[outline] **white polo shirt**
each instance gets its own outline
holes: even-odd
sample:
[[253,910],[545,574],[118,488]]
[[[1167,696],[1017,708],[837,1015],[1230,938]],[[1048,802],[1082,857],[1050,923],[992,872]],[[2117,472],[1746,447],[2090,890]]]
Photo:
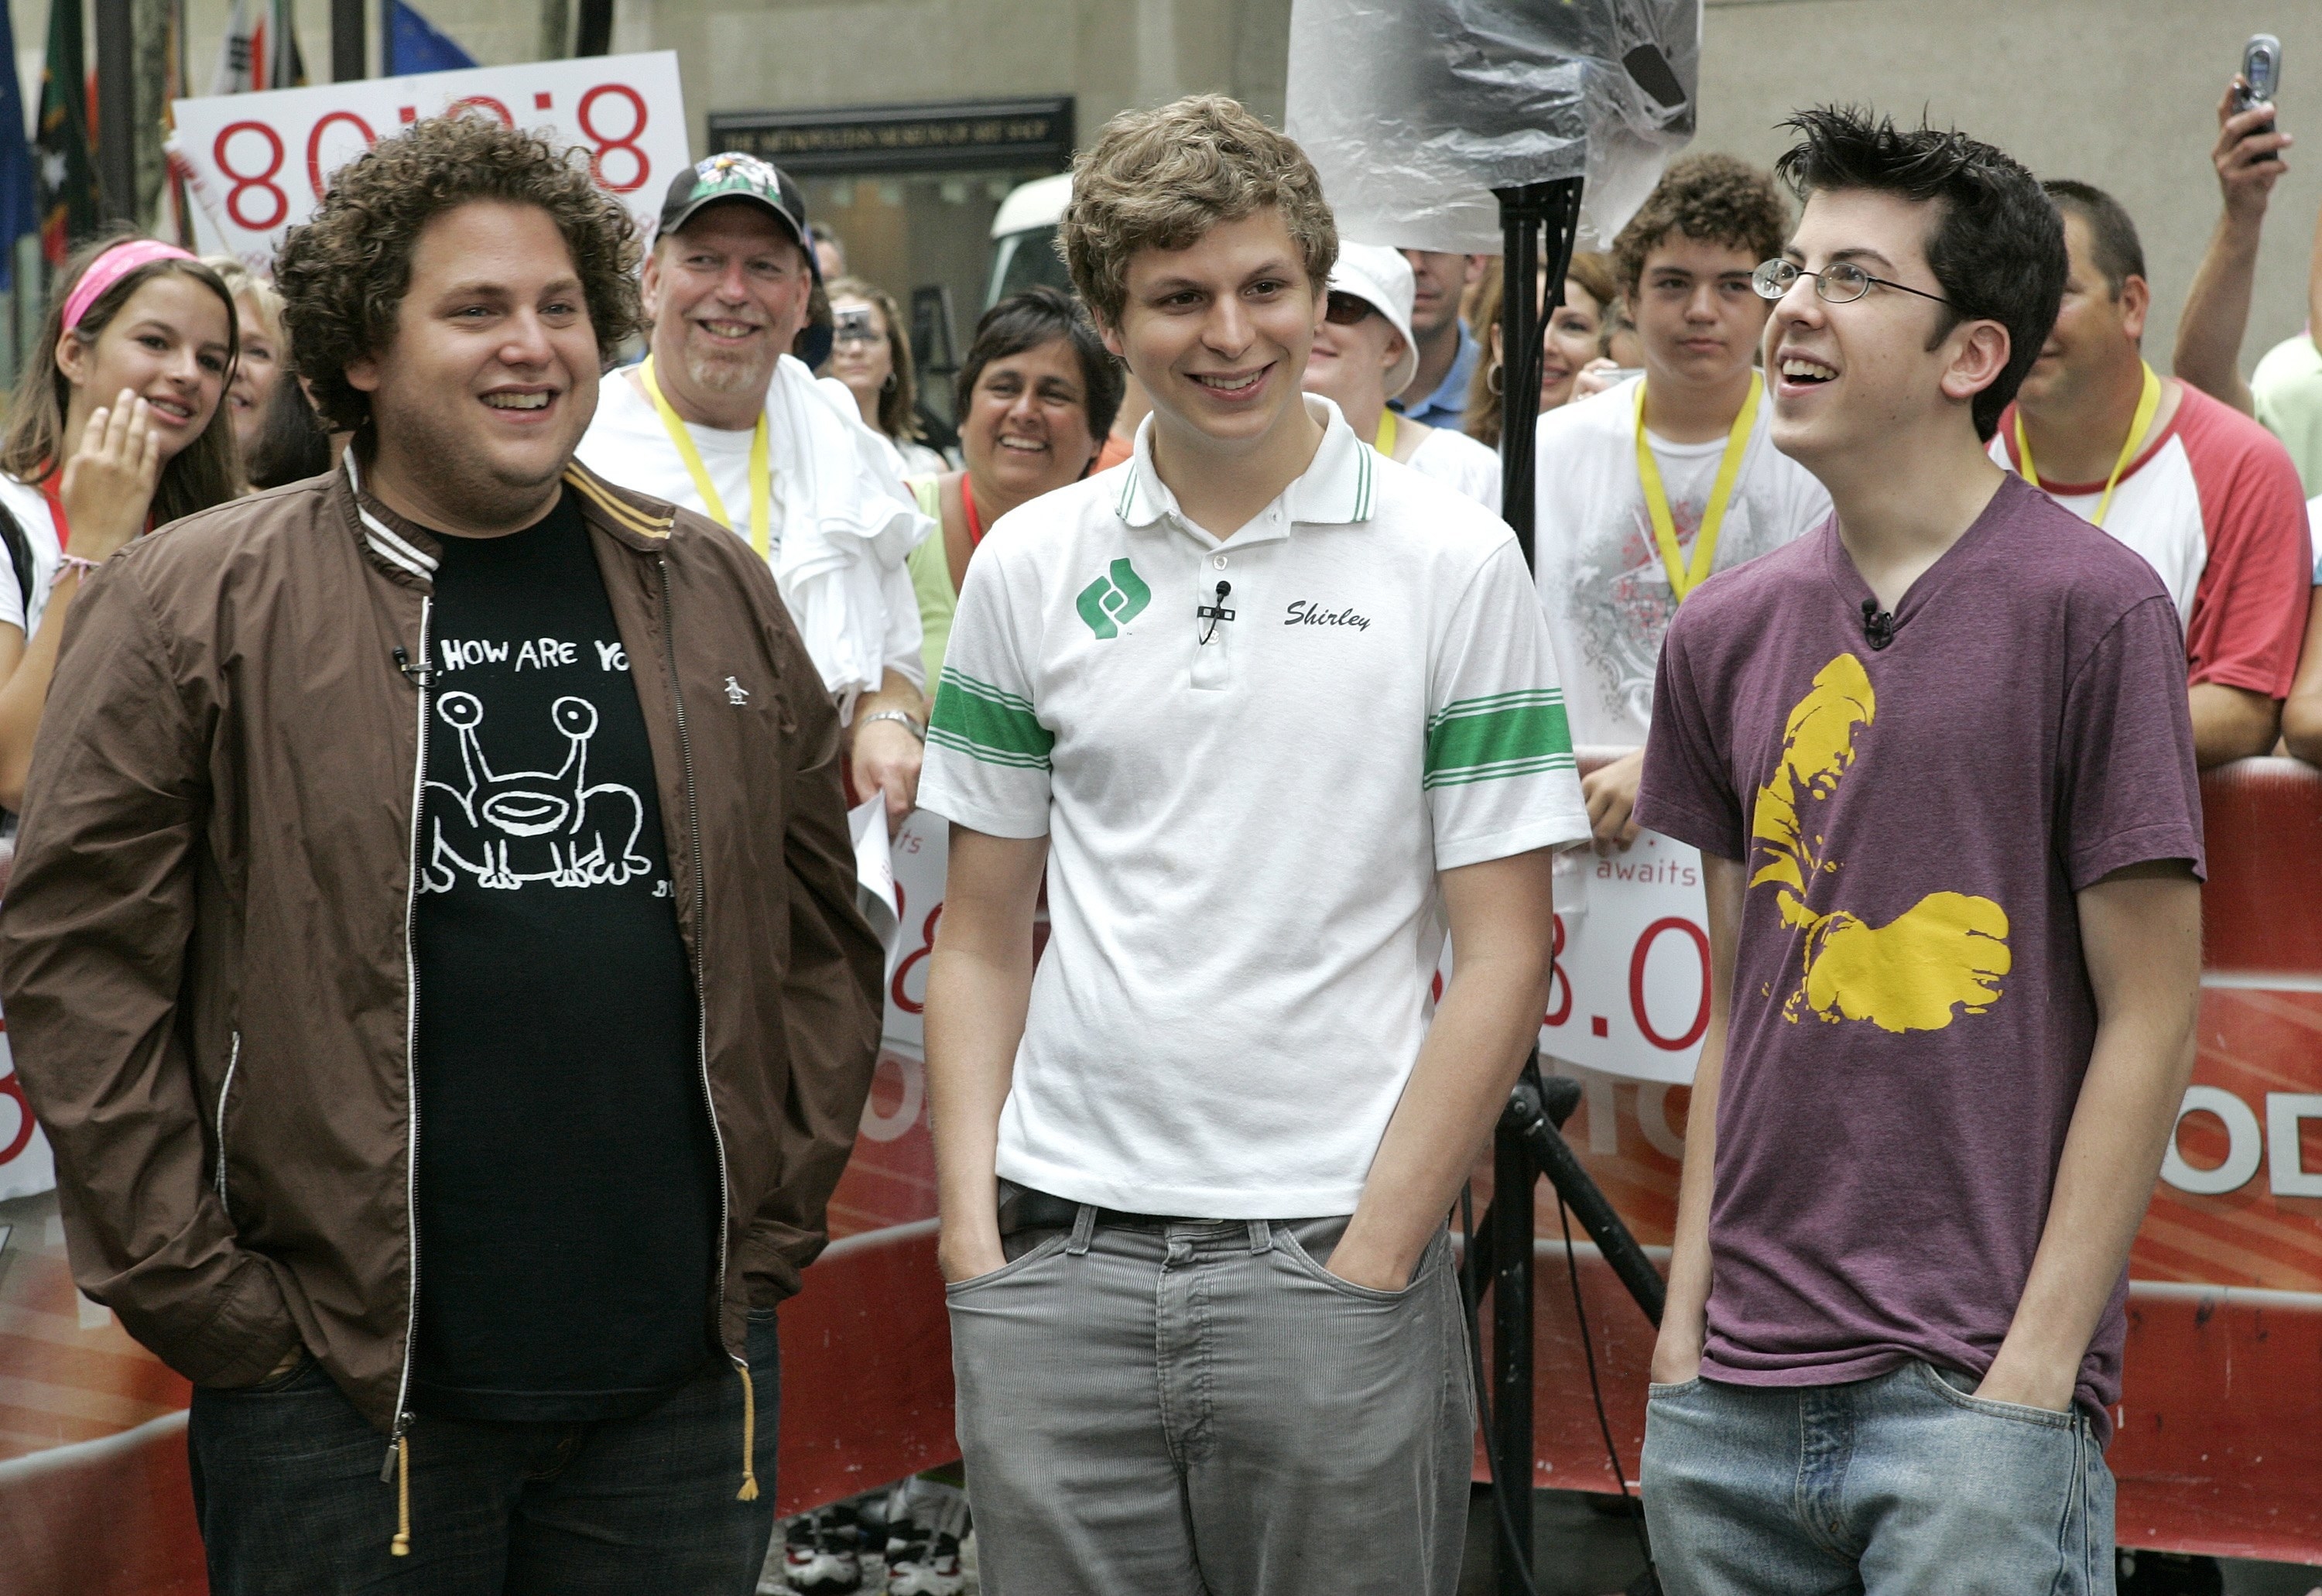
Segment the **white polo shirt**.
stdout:
[[[1308,471],[1224,543],[1185,519],[1152,468],[1149,417],[1129,462],[1011,511],[981,545],[960,595],[919,792],[921,807],[991,835],[1051,838],[1047,885],[1051,926],[1000,1128],[999,1175],[1072,1199],[1149,1214],[1276,1218],[1351,1213],[1425,1034],[1428,989],[1445,932],[1437,871],[1580,840],[1587,832],[1546,623],[1511,532],[1495,515],[1360,442],[1327,399],[1306,397],[1327,433]],[[1206,644],[1200,605],[1230,609]]]

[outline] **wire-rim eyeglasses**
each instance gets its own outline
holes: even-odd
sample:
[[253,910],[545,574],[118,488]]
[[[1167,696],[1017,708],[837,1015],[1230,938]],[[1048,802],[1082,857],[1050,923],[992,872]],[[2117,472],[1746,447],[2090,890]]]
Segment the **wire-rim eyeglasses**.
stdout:
[[1819,272],[1808,271],[1786,260],[1777,259],[1762,262],[1752,274],[1751,282],[1755,293],[1769,301],[1781,299],[1800,277],[1813,278],[1817,296],[1831,304],[1849,304],[1863,299],[1873,285],[1893,288],[1948,306],[1952,303],[1943,297],[1870,274],[1851,261],[1835,262]]

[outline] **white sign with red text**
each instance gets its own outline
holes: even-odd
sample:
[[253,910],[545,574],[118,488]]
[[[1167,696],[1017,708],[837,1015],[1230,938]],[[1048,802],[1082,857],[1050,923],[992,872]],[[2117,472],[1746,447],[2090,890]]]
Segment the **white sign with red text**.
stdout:
[[48,1191],[55,1185],[53,1155],[30,1108],[21,1081],[15,1073],[5,1027],[0,1027],[0,1200]]
[[890,858],[897,929],[889,944],[882,1043],[889,1048],[915,1061],[924,1058],[924,1010],[928,962],[943,907],[947,862],[948,822],[927,811],[914,810],[891,844]]
[[[1645,832],[1628,852],[1600,855],[1584,848],[1562,856],[1557,874],[1556,968],[1540,1041],[1542,1053],[1614,1076],[1690,1085],[1708,1017],[1708,944],[1698,851],[1666,837]],[[943,909],[947,832],[944,820],[915,811],[893,841],[891,857],[898,928],[890,944],[884,1030],[886,1046],[914,1060],[923,1057],[927,965]],[[1448,980],[1453,960],[1447,947],[1440,979]]]
[[230,251],[257,269],[267,269],[288,229],[309,218],[338,168],[406,124],[466,105],[585,152],[596,182],[624,203],[649,238],[668,184],[690,158],[675,52],[662,51],[468,69],[175,101],[173,145],[202,216]]
[[1628,851],[1599,854],[1585,847],[1563,857],[1557,874],[1558,916],[1555,970],[1540,1042],[1543,1054],[1612,1075],[1689,1086],[1709,1017],[1709,948],[1700,860],[1696,848],[1644,831]]

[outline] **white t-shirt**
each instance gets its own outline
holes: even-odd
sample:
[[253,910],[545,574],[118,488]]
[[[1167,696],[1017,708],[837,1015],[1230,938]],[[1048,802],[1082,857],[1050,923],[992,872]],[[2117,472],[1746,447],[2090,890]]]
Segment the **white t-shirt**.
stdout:
[[1441,482],[1478,503],[1496,515],[1501,511],[1502,466],[1498,454],[1466,433],[1438,426],[1421,442],[1406,463],[1409,468]]
[[18,627],[28,639],[37,629],[45,607],[50,580],[63,553],[47,497],[39,488],[0,472],[0,506],[12,515],[25,536],[32,560],[34,591],[28,596],[20,590],[13,561],[0,546],[0,623]]
[[[1128,463],[1029,502],[997,522],[969,568],[950,639],[919,796],[921,807],[991,835],[1050,838],[1047,880],[1051,926],[999,1131],[998,1174],[1066,1199],[1146,1213],[1274,1219],[1352,1212],[1427,1028],[1426,997],[1445,934],[1438,871],[1579,840],[1587,831],[1546,628],[1505,524],[1358,441],[1327,399],[1307,397],[1328,433],[1307,472],[1223,544],[1184,519],[1152,468],[1150,417]],[[1205,645],[1198,605],[1231,609]]]
[[[1541,415],[1537,429],[1535,561],[1539,588],[1550,618],[1576,745],[1641,746],[1646,739],[1660,644],[1677,604],[1642,494],[1636,451],[1634,378]],[[1769,436],[1771,406],[1763,399],[1721,528],[1713,570],[1725,570],[1775,549],[1819,525],[1833,511],[1829,495],[1811,474],[1775,449]],[[1671,443],[1648,433],[1681,550],[1687,561],[1724,451],[1723,438],[1696,444]]]
[[[627,368],[603,377],[596,415],[576,453],[582,463],[611,481],[705,515],[711,514],[655,409]],[[754,433],[684,424],[737,535],[748,541],[751,525],[750,460]],[[922,672],[918,608],[908,570],[900,560],[878,577],[877,590],[882,602],[876,656],[919,685]],[[780,579],[788,490],[776,451],[774,485],[770,496],[767,561]],[[854,691],[875,689],[876,681],[837,681],[832,661],[818,655],[816,662],[844,703],[851,704]],[[849,396],[845,422],[871,440],[882,461],[893,460],[892,447],[861,425]],[[915,511],[915,505],[897,478],[891,491],[902,507]],[[784,586],[784,597],[804,630],[798,596]],[[847,470],[834,473],[844,489],[861,490]]]

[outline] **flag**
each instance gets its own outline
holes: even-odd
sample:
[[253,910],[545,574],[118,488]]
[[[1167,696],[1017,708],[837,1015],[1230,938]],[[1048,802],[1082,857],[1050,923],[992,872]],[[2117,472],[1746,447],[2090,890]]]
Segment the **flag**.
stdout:
[[479,63],[453,41],[442,32],[404,0],[384,0],[387,10],[386,56],[381,75],[389,76],[473,68]]
[[307,80],[288,0],[234,0],[221,46],[219,60],[210,93],[216,95],[306,86]]
[[74,242],[95,233],[98,223],[97,195],[90,145],[81,11],[78,0],[52,0],[36,144],[39,160],[38,187],[43,254],[51,266],[61,265]]
[[[39,187],[32,150],[25,133],[26,123],[18,78],[13,71],[0,72],[0,292],[12,288],[16,240],[40,231],[41,214]],[[0,6],[0,63],[14,63],[15,57],[12,23],[5,6]]]

